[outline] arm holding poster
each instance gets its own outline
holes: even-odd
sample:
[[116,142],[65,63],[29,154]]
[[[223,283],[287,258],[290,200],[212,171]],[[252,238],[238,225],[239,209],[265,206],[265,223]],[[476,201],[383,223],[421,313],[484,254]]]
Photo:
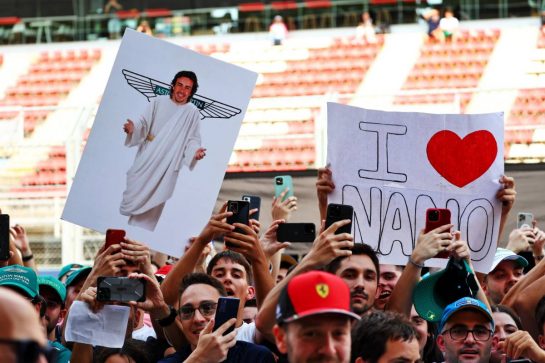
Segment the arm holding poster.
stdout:
[[504,227],[507,220],[508,215],[511,209],[515,202],[516,197],[515,182],[513,177],[509,177],[505,176],[500,177],[499,182],[502,184],[503,188],[498,191],[497,198],[502,202],[502,206],[501,217],[498,235],[498,240],[501,238]]
[[422,266],[424,266],[425,261],[436,256],[439,252],[444,251],[452,242],[452,235],[450,230],[454,225],[448,224],[425,233],[425,231],[421,230],[415,247],[409,260],[398,281],[384,310],[395,311],[410,317],[412,302],[412,296],[414,288],[420,280]]
[[317,193],[319,210],[320,214],[320,220],[325,220],[326,216],[327,207],[328,201],[328,195],[336,188],[332,180],[332,172],[328,165],[326,167],[318,169],[318,176],[316,184]]

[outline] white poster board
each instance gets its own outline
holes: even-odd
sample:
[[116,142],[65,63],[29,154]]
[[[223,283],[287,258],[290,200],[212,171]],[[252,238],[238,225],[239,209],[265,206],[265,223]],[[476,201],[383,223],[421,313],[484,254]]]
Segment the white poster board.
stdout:
[[[62,219],[103,233],[109,228],[126,229],[128,237],[144,242],[153,249],[176,256],[180,256],[189,237],[198,235],[210,217],[258,74],[135,31],[127,30],[121,44],[62,215]],[[127,147],[124,126],[128,118],[137,124],[138,120],[159,118],[161,107],[168,109],[171,80],[182,69],[196,73],[199,85],[192,101],[196,108],[189,113],[192,117],[183,118],[175,109],[173,119],[148,121],[152,130],[143,142],[133,147]],[[162,169],[153,175],[143,173],[145,180],[139,180],[142,191],[150,194],[149,201],[155,198],[154,192],[161,189],[160,184],[168,178],[175,189],[157,192],[166,196],[163,208],[152,227],[129,223],[130,216],[120,214],[122,202],[129,204],[140,197],[138,188],[129,201],[124,192],[135,185],[133,179],[128,179],[128,170],[135,175],[141,171],[138,167]],[[186,164],[190,162],[195,151],[187,152],[181,145],[200,138],[196,145],[206,149],[206,157],[192,163],[192,170]],[[166,155],[147,160],[139,159],[152,146]],[[163,102],[163,106],[155,108],[150,112],[150,103]],[[165,126],[153,136],[152,131],[160,125]],[[187,122],[191,122],[190,131],[182,129]],[[175,131],[179,136],[173,140],[172,135]]]
[[[328,163],[331,167],[336,188],[330,197],[329,202],[346,204],[354,206],[353,230],[355,241],[367,243],[376,250],[382,263],[405,265],[412,251],[419,233],[424,228],[426,208],[447,208],[452,212],[451,220],[455,230],[461,230],[461,238],[468,241],[474,268],[478,271],[488,273],[496,248],[502,204],[495,197],[500,187],[499,179],[503,172],[503,113],[472,115],[446,115],[405,112],[386,112],[328,103]],[[446,259],[431,259],[425,265],[432,267],[443,267],[446,263]]]

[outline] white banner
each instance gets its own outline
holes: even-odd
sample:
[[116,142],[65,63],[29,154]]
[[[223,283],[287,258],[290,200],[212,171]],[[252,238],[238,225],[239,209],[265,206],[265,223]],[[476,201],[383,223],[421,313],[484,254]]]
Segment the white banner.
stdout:
[[[382,263],[405,265],[411,254],[419,233],[424,228],[426,208],[448,208],[451,212],[451,221],[454,225],[454,230],[460,230],[463,239],[468,241],[474,268],[478,271],[488,273],[496,248],[502,204],[495,197],[500,187],[499,180],[504,171],[503,152],[503,113],[472,115],[444,115],[407,112],[386,112],[328,103],[328,163],[331,167],[336,188],[328,202],[348,204],[354,207],[353,233],[356,241],[369,244],[376,250]],[[443,267],[447,262],[443,259],[431,259],[425,265],[433,267]]]
[[[258,74],[186,49],[165,41],[128,29],[122,41],[93,126],[63,212],[63,219],[103,233],[109,228],[127,230],[127,236],[146,243],[153,249],[175,256],[180,256],[189,237],[198,235],[210,217]],[[187,76],[176,76],[179,71],[195,72],[199,87],[189,103],[173,102],[183,96]],[[128,119],[134,126],[134,133],[127,134]],[[206,149],[203,159],[197,157],[197,150]],[[171,83],[181,88],[171,94]]]

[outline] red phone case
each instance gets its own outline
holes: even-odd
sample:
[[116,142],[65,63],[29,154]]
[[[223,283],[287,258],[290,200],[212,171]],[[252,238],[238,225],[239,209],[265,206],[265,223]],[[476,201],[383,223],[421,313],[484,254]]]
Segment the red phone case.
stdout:
[[[426,233],[432,230],[447,224],[451,224],[451,213],[449,209],[435,208],[431,208],[426,210],[426,220],[425,231]],[[443,251],[436,255],[435,258],[449,258],[449,252]]]
[[118,244],[121,242],[123,242],[125,237],[126,233],[124,230],[114,229],[108,229],[106,232],[105,248],[107,248],[112,245],[114,244]]

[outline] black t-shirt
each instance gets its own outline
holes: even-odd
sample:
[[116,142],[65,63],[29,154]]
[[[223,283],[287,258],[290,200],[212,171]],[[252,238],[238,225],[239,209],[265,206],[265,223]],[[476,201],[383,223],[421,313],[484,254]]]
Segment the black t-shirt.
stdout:
[[[237,341],[235,345],[229,350],[225,363],[251,363],[255,362],[272,363],[276,363],[273,355],[267,348],[263,346],[241,341]],[[157,363],[179,363],[185,361],[192,352],[189,346],[185,346],[184,349],[161,360]]]

